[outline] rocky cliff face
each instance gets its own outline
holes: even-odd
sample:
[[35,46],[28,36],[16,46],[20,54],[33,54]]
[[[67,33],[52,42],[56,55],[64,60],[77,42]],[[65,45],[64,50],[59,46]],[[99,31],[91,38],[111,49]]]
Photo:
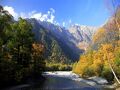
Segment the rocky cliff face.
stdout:
[[[36,40],[42,42],[46,45],[48,54],[47,52],[46,56],[53,57],[53,54],[51,53],[54,53],[54,59],[57,59],[53,61],[55,61],[59,58],[56,58],[58,55],[59,54],[65,57],[66,58],[63,58],[57,61],[63,61],[68,62],[67,60],[71,59],[71,61],[69,62],[76,60],[80,59],[79,58],[79,56],[85,49],[86,51],[86,49],[89,45],[91,43],[92,37],[93,36],[97,29],[96,27],[93,27],[81,25],[72,25],[67,29],[63,27],[56,25],[53,24],[45,21],[39,21],[35,19],[31,19],[27,20],[31,23],[32,23],[33,27],[33,31],[35,34]],[[55,46],[57,47],[52,47]],[[66,60],[61,60],[64,59]]]
[[97,29],[97,27],[94,27],[82,25],[72,25],[68,30],[69,32],[68,36],[69,40],[75,44],[78,48],[83,49],[85,50],[89,45],[91,43],[92,37],[95,33]]

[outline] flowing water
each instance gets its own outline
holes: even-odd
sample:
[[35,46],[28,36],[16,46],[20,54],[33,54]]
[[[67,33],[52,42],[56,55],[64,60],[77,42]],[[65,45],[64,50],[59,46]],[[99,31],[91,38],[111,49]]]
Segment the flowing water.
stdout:
[[115,90],[113,89],[106,89],[101,86],[97,85],[99,86],[91,86],[85,83],[78,81],[73,80],[65,77],[61,77],[53,75],[44,75],[46,78],[45,82],[41,85],[39,84],[35,86],[31,86],[27,85],[22,87],[23,86],[19,87],[21,86],[14,87],[8,90]]

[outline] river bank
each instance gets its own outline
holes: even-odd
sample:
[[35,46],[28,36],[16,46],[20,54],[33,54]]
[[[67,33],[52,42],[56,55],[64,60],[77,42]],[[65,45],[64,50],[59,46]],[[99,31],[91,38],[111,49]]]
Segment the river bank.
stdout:
[[[30,82],[33,84],[28,83],[29,84],[18,85],[4,90],[42,90],[40,89],[45,90],[79,90],[77,89],[82,90],[116,90],[115,87],[115,85],[109,85],[106,79],[105,79],[98,77],[91,77],[87,79],[82,79],[84,78],[78,77],[80,76],[76,74],[71,72],[72,71],[56,71],[52,72],[53,71],[49,72],[45,72],[42,74],[45,78],[45,83],[44,81],[43,85],[39,84],[34,84],[36,82],[32,83],[34,82]],[[40,79],[38,79],[37,82],[40,82]]]
[[117,86],[117,84],[109,84],[107,80],[103,78],[94,76],[95,77],[90,77],[86,79],[82,78],[78,75],[74,73],[71,71],[56,71],[52,72],[44,72],[43,75],[50,75],[56,77],[62,77],[70,79],[76,81],[84,83],[94,87],[101,87],[111,89],[115,89]]

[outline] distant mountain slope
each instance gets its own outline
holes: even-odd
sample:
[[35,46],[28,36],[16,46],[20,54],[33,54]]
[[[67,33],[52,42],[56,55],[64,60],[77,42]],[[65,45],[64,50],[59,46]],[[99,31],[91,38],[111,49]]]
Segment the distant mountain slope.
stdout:
[[75,54],[79,55],[84,51],[80,49],[74,44],[76,43],[71,42],[71,38],[69,38],[69,31],[63,27],[61,27],[57,25],[55,25],[51,23],[44,21],[38,21],[40,25],[44,26],[43,27],[51,32],[53,36],[55,36],[58,40],[67,45],[67,47],[69,47],[72,51],[73,56]]
[[81,49],[84,50],[89,46],[90,43],[91,45],[92,37],[95,33],[98,28],[96,27],[87,26],[83,25],[72,25],[67,29],[66,29],[63,27],[58,26],[48,22],[43,21],[45,22],[43,22],[39,21],[40,25],[41,25],[45,28],[51,31],[57,38],[61,40],[65,43],[77,53],[81,53]]
[[92,27],[80,25],[73,25],[69,28],[68,29],[68,30],[63,27],[58,26],[48,22],[44,21],[39,21],[35,19],[28,19],[28,20],[33,26],[33,31],[35,34],[35,39],[40,42],[41,42],[45,45],[46,49],[45,57],[47,61],[58,63],[61,62],[66,63],[70,63],[75,61],[79,59],[80,54],[82,54],[85,49],[85,48],[89,47],[88,46],[91,42],[92,37],[96,31],[97,29],[96,27]]
[[96,27],[85,26],[81,25],[73,25],[68,29],[70,34],[71,34],[71,37],[72,35],[75,39],[74,43],[78,44],[78,43],[83,41],[90,42],[94,33],[95,33],[96,29]]
[[74,50],[70,48],[62,39],[57,37],[55,33],[56,32],[51,31],[53,30],[49,30],[46,28],[44,28],[44,26],[40,24],[37,20],[33,19],[28,19],[28,21],[32,24],[33,28],[33,31],[35,35],[35,39],[39,42],[43,43],[44,44],[46,49],[44,57],[45,57],[45,58],[48,62],[59,63],[70,63],[75,61],[79,59],[79,55],[81,54],[74,52],[76,51],[72,51]]
[[97,27],[86,26],[84,25],[73,25],[68,29],[69,33],[68,35],[67,35],[70,41],[76,45],[76,47],[77,47],[84,50],[88,47],[92,40],[92,38],[95,33],[97,29]]

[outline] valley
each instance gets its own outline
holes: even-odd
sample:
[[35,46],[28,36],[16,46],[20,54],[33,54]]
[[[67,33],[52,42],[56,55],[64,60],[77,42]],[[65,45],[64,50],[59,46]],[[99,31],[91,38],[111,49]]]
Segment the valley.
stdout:
[[119,90],[120,86],[120,0],[85,0],[59,0],[55,1],[49,0],[25,0],[24,2],[21,0],[0,0],[0,90],[41,90],[39,89],[48,90],[109,90]]

